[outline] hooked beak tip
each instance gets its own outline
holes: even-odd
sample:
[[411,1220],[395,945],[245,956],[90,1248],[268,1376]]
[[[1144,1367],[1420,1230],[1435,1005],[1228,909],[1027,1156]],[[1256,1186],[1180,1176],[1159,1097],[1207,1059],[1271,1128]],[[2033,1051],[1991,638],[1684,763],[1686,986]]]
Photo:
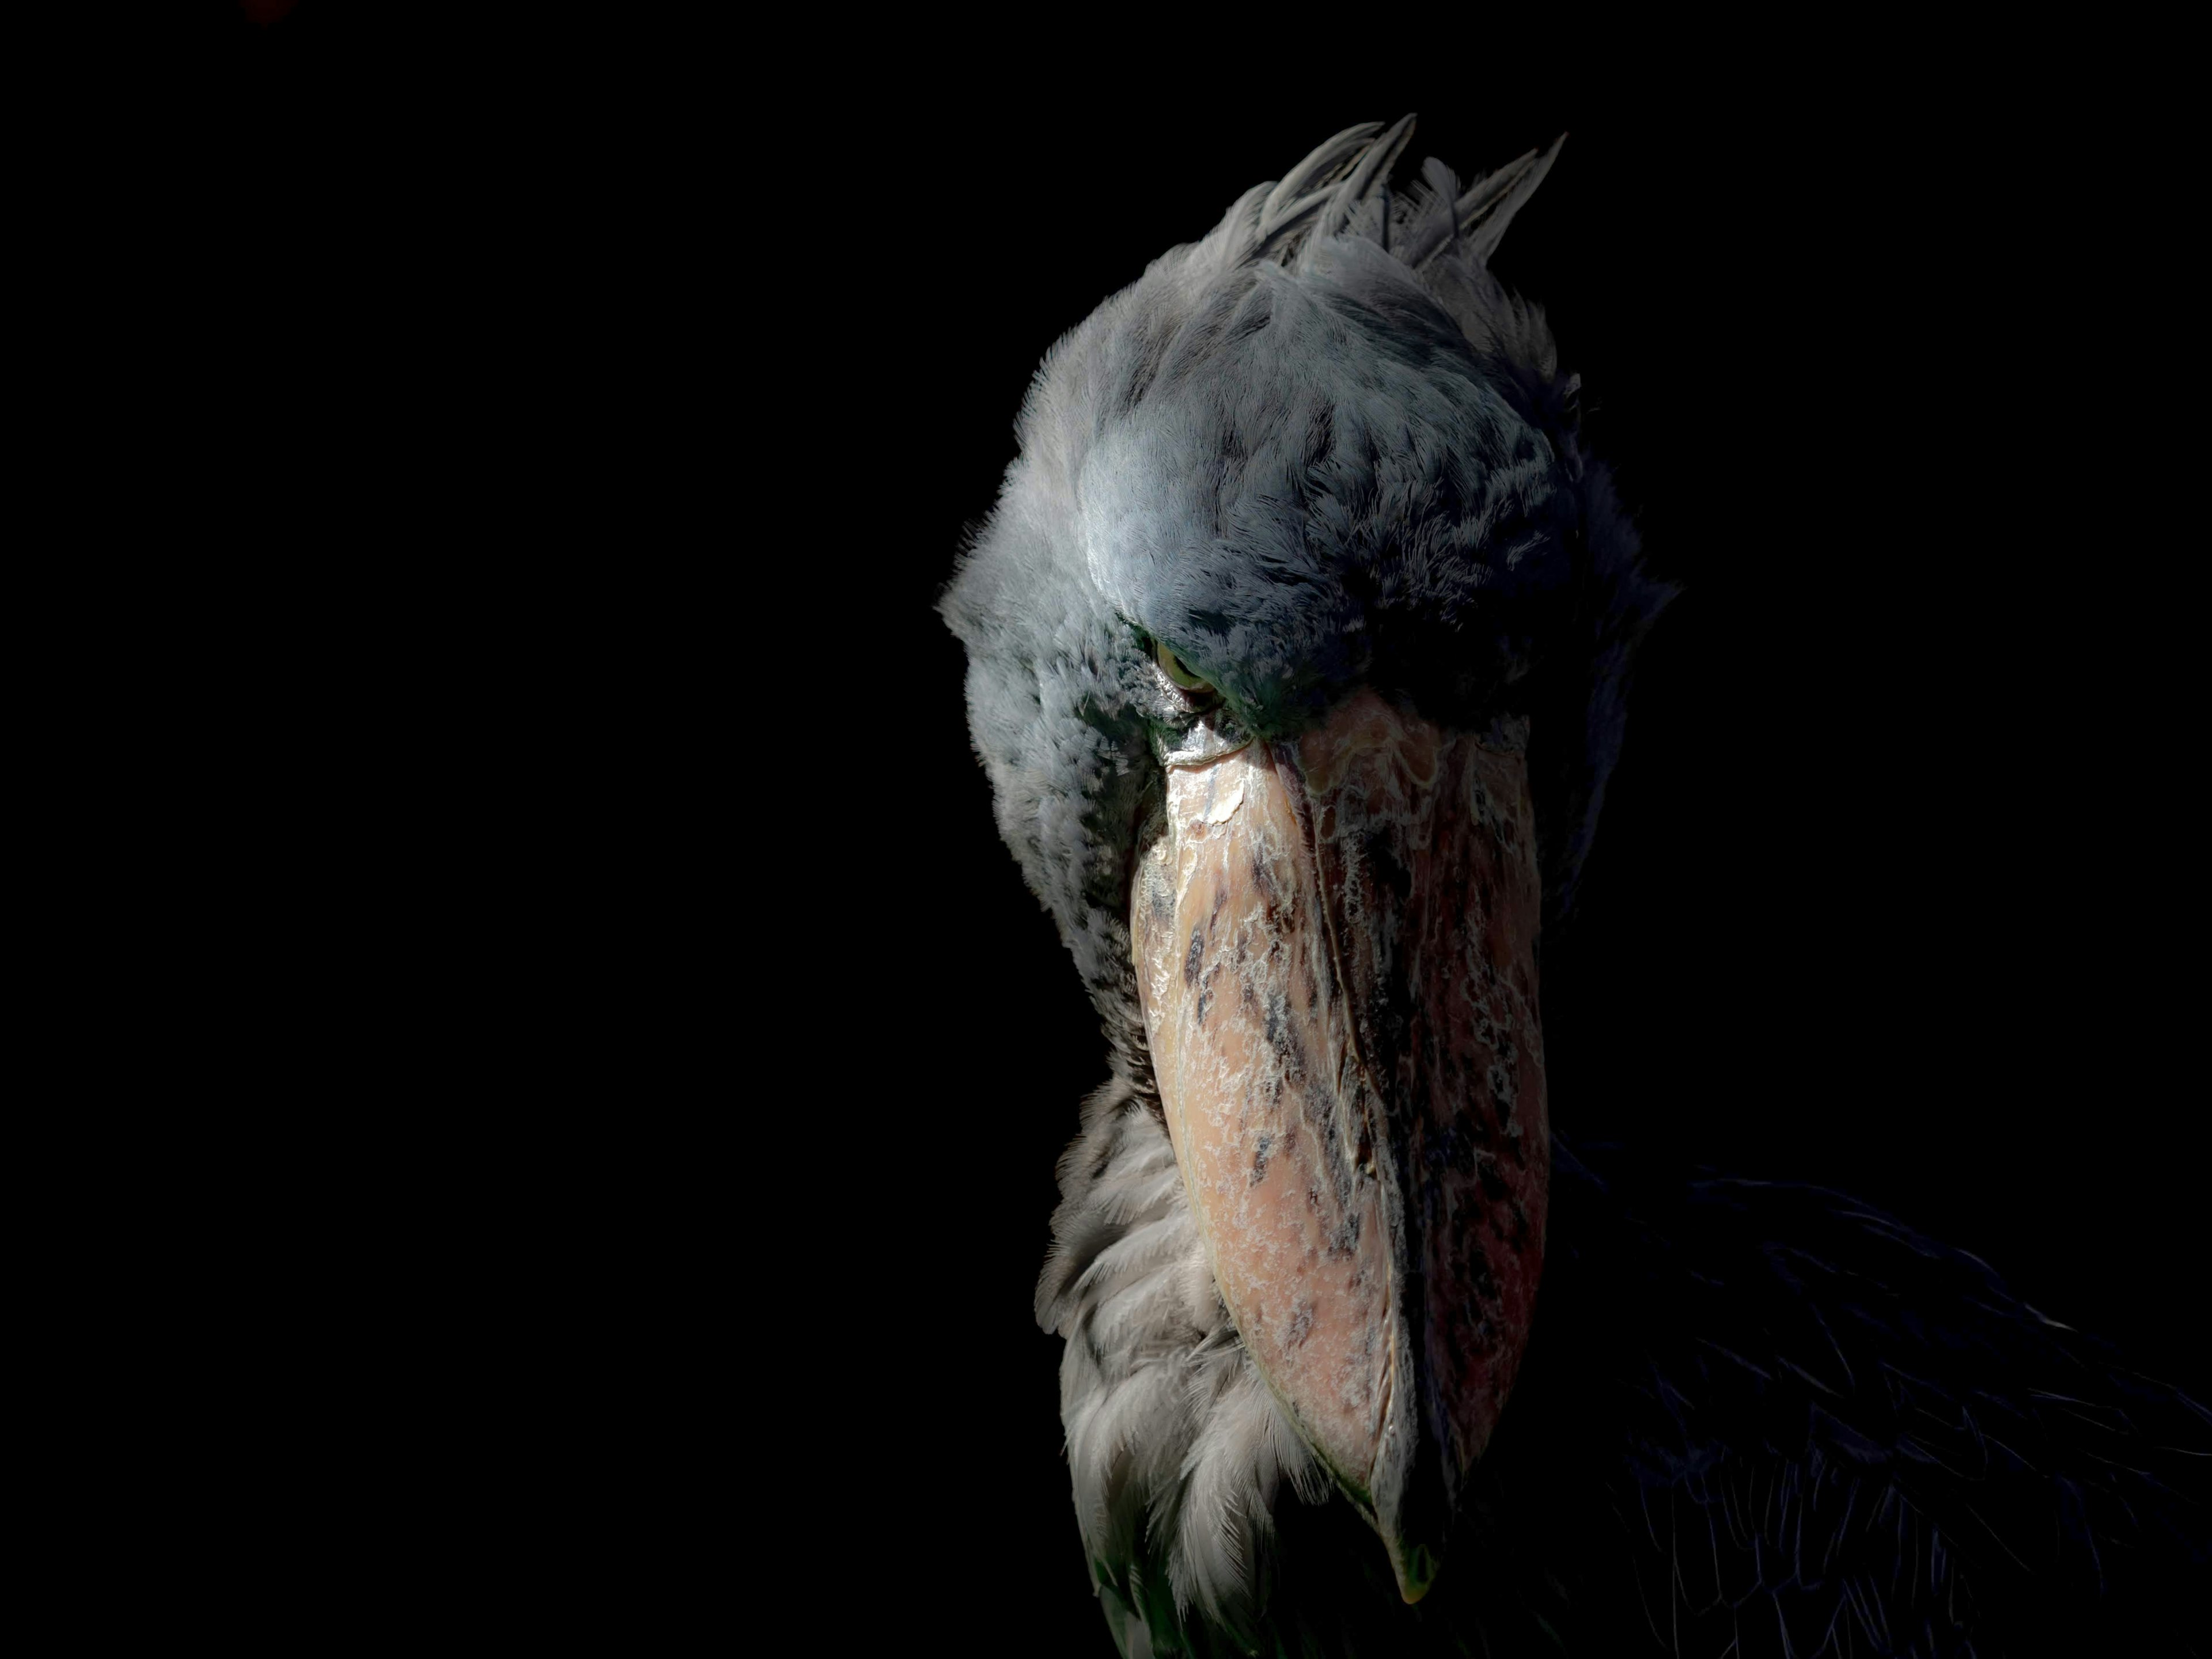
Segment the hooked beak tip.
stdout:
[[1403,1602],[1410,1606],[1421,1601],[1432,1587],[1440,1563],[1426,1545],[1407,1544],[1399,1540],[1389,1540],[1388,1552]]

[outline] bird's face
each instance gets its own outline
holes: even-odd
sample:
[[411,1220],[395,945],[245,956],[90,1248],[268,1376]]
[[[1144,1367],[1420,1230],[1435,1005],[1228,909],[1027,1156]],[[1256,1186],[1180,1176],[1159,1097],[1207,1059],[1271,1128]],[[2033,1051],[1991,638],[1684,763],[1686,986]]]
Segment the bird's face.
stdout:
[[1540,1271],[1549,1155],[1534,949],[1541,897],[1524,753],[1513,722],[1457,732],[1361,687],[1293,738],[1233,744],[1201,715],[1182,741],[1163,741],[1164,796],[1133,880],[1130,931],[1147,1042],[1169,1133],[1223,1303],[1282,1408],[1382,1537],[1407,1601],[1427,1589],[1462,1480],[1486,1443],[1511,1384]]

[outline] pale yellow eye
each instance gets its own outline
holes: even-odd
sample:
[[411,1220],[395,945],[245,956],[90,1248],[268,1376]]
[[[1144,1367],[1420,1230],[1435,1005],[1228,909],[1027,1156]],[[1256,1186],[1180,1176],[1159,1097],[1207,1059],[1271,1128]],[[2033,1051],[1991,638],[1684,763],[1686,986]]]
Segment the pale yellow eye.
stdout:
[[1154,647],[1155,659],[1171,681],[1178,687],[1194,693],[1211,692],[1213,687],[1189,670],[1165,644],[1156,641]]

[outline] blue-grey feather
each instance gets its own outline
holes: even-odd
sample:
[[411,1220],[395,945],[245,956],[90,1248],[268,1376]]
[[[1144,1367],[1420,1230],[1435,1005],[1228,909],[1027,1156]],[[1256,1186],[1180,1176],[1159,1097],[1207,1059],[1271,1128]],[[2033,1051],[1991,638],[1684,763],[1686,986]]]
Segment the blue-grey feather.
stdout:
[[1469,188],[1458,204],[1459,228],[1477,262],[1486,264],[1520,210],[1526,205],[1547,175],[1566,139],[1564,133],[1540,156],[1532,151]]
[[1354,222],[1369,207],[1377,205],[1386,191],[1389,172],[1412,137],[1416,118],[1409,113],[1393,124],[1365,147],[1355,165],[1323,207],[1314,232],[1316,241],[1350,233],[1376,240],[1385,221],[1380,214],[1367,219],[1364,224],[1374,226],[1373,231]]

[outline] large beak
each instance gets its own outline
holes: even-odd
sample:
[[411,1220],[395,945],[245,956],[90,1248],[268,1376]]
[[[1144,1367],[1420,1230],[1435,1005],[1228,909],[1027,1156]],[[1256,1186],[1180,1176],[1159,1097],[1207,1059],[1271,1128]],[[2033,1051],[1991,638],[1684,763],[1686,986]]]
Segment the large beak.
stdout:
[[1165,828],[1147,849],[1133,890],[1133,931],[1146,1025],[1165,1118],[1220,1292],[1240,1336],[1283,1407],[1383,1540],[1407,1601],[1428,1589],[1468,1472],[1486,1445],[1515,1377],[1540,1270],[1550,1158],[1534,957],[1540,897],[1525,767],[1520,754],[1444,730],[1361,691],[1304,737],[1168,770]]

